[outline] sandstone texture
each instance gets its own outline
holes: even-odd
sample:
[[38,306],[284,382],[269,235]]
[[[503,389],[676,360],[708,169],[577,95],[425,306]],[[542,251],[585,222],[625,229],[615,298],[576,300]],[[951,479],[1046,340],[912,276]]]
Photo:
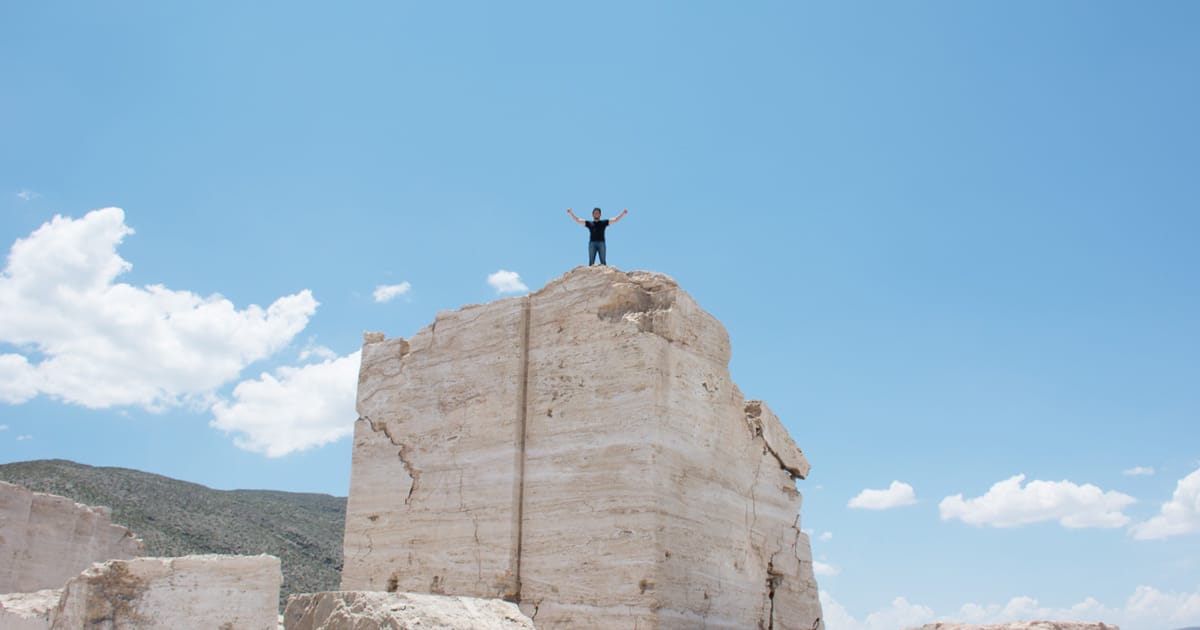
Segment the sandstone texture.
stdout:
[[359,592],[345,591],[298,595],[289,598],[284,618],[286,630],[534,630],[534,624],[513,603],[493,599],[406,593]]
[[938,623],[922,625],[918,630],[1119,630],[1118,626],[1095,622],[1030,621],[1021,621],[1008,623],[985,625],[978,625],[951,623]]
[[145,554],[143,544],[127,528],[111,523],[109,509],[81,505],[63,497],[33,492],[13,484],[0,481],[0,593],[28,592],[57,588],[95,562],[113,559],[131,559]]
[[97,563],[67,583],[50,625],[51,630],[78,630],[100,628],[111,630],[179,630],[183,629],[240,630],[276,630],[278,626],[278,594],[281,578],[279,560],[272,556],[232,556],[202,555],[173,558],[141,558]]
[[0,594],[0,630],[46,630],[50,627],[54,612],[59,602],[62,593],[61,589],[47,589],[29,593],[14,593]]
[[728,375],[730,348],[727,331],[668,276],[600,267],[579,267],[532,294],[438,314],[436,321],[407,340],[365,335],[344,546],[343,589],[456,595],[513,600],[541,628],[821,628],[822,623],[808,537],[800,531],[798,479],[806,476],[810,466],[786,430],[764,402],[746,400]]

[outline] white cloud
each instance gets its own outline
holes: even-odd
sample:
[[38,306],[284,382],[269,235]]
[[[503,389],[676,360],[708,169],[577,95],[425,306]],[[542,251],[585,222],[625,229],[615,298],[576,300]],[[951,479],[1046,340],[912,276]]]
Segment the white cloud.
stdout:
[[833,533],[828,531],[821,533],[821,535],[817,538],[821,541],[830,541],[833,537]]
[[27,189],[23,189],[15,194],[16,197],[22,201],[28,202],[41,196],[40,194],[33,191]]
[[220,401],[212,407],[214,417],[211,426],[236,435],[234,441],[239,448],[276,457],[333,442],[352,433],[355,419],[355,398],[361,353],[357,351],[347,356],[301,367],[280,367],[274,374],[262,373],[258,379],[242,381],[233,390],[234,402]]
[[1013,597],[1006,604],[965,604],[951,614],[938,614],[929,607],[911,603],[902,597],[895,598],[889,606],[869,614],[861,622],[827,592],[820,591],[819,596],[828,630],[893,630],[897,628],[914,628],[933,622],[954,622],[970,624],[1003,624],[1021,619],[1052,619],[1058,621],[1101,622],[1128,630],[1160,630],[1164,628],[1200,625],[1200,591],[1189,593],[1163,592],[1145,585],[1138,586],[1123,606],[1109,607],[1092,597],[1087,597],[1078,603],[1064,607],[1045,606],[1036,599],[1028,596]]
[[840,573],[840,569],[833,565],[817,561],[813,561],[813,570],[815,575],[822,576],[835,576]]
[[20,403],[40,393],[90,408],[136,405],[157,409],[207,397],[216,388],[236,378],[243,368],[284,348],[305,326],[318,305],[308,290],[279,298],[266,309],[252,305],[240,310],[220,295],[203,296],[158,285],[138,287],[114,281],[133,266],[117,254],[117,246],[134,231],[125,224],[121,208],[107,208],[90,212],[80,219],[58,216],[13,245],[0,278],[0,342],[14,345],[20,354],[5,354],[0,360],[0,402]]
[[942,520],[959,519],[966,523],[999,527],[1012,527],[1045,521],[1057,520],[1062,526],[1069,528],[1115,528],[1128,524],[1130,520],[1121,510],[1137,501],[1133,497],[1114,491],[1105,492],[1091,484],[1079,485],[1066,481],[1054,482],[1035,480],[1022,487],[1025,476],[1021,474],[995,484],[982,496],[965,500],[962,494],[946,497],[938,504]]
[[911,485],[897,481],[893,481],[888,489],[881,490],[865,489],[848,502],[848,507],[852,508],[876,510],[884,510],[914,504],[916,500],[914,491]]
[[866,617],[862,626],[863,630],[893,630],[899,628],[917,627],[934,620],[935,616],[933,610],[927,606],[910,603],[905,597],[895,597],[889,607],[871,613]]
[[0,425],[0,431],[4,431],[9,429],[9,426],[7,425]]
[[1161,539],[1176,535],[1192,533],[1200,531],[1200,468],[1179,481],[1174,492],[1171,500],[1163,504],[1158,515],[1145,522],[1136,524],[1132,528],[1133,536],[1138,540]]
[[1154,468],[1150,467],[1137,466],[1137,467],[1130,468],[1123,471],[1123,474],[1129,476],[1152,476],[1155,472]]
[[397,297],[407,294],[411,288],[411,284],[405,280],[399,284],[389,285],[377,285],[374,291],[373,296],[375,302],[380,303],[388,302]]
[[34,437],[31,435],[20,435],[15,438],[17,442],[18,441],[23,441],[30,440]]
[[298,357],[300,361],[307,361],[311,358],[315,357],[324,360],[336,358],[338,356],[336,352],[329,348],[322,345],[315,344],[310,340],[309,344],[299,353]]
[[497,294],[512,293],[520,293],[528,291],[528,287],[521,281],[518,273],[501,269],[496,272],[489,275],[487,281],[490,286],[495,289]]

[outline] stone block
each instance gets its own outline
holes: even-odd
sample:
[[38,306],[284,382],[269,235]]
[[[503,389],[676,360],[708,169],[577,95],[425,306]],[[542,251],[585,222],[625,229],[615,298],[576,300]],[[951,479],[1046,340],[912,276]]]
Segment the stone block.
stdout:
[[111,511],[106,508],[85,506],[61,496],[32,492],[18,485],[0,482],[0,593],[27,592],[58,588],[95,562],[113,559],[129,559],[144,555],[144,545],[127,528],[111,523]]
[[501,600],[424,594],[343,591],[311,594],[294,595],[289,598],[284,617],[284,630],[535,630],[532,621],[521,612],[515,604]]

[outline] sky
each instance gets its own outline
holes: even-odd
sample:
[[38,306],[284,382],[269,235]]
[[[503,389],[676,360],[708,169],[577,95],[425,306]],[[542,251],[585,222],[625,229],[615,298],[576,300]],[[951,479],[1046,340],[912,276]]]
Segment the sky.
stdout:
[[211,486],[347,494],[358,353],[364,331],[409,337],[443,311],[532,291],[586,261],[586,233],[564,211],[630,213],[609,230],[608,263],[668,274],[728,328],[732,376],[746,396],[768,401],[814,466],[800,486],[828,630],[884,630],[943,620],[982,622],[1037,618],[1100,620],[1131,630],[1162,630],[1200,624],[1200,42],[1200,4],[1192,2],[704,2],[3,3],[0,7],[0,249],[0,463],[50,458],[148,471]]

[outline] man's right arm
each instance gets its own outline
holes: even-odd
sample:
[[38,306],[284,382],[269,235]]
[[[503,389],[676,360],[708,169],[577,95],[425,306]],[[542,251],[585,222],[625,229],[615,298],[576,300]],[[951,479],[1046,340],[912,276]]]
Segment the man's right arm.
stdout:
[[586,225],[585,221],[576,216],[573,212],[571,208],[567,208],[567,212],[575,221],[581,225]]

